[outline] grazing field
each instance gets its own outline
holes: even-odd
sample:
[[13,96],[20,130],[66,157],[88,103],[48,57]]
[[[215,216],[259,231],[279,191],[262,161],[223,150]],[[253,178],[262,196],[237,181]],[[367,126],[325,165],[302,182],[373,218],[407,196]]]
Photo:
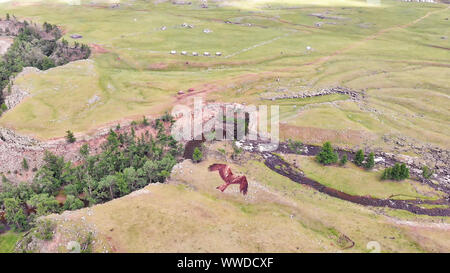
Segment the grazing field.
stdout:
[[[76,132],[87,132],[101,125],[129,117],[160,114],[178,103],[191,103],[177,98],[177,91],[193,88],[194,93],[211,100],[260,104],[268,102],[260,98],[270,93],[310,91],[337,86],[342,86],[366,93],[363,101],[338,101],[334,98],[319,100],[298,99],[293,103],[299,105],[295,110],[285,106],[280,113],[287,126],[282,127],[282,135],[309,141],[314,135],[322,133],[338,143],[351,145],[360,144],[386,146],[381,137],[386,134],[411,136],[411,141],[426,142],[448,148],[449,122],[449,97],[450,57],[448,39],[450,35],[447,18],[450,14],[447,4],[409,3],[397,1],[382,1],[380,6],[369,5],[364,1],[351,0],[309,1],[287,1],[224,1],[209,3],[207,9],[200,8],[197,0],[190,5],[177,5],[162,1],[122,1],[117,8],[100,1],[95,4],[83,0],[81,5],[69,5],[61,1],[22,1],[18,3],[5,2],[0,4],[0,13],[8,12],[22,18],[41,23],[46,21],[60,25],[65,31],[64,38],[73,43],[72,34],[83,35],[77,41],[90,44],[94,52],[90,61],[53,69],[40,76],[29,75],[16,79],[18,85],[26,87],[32,96],[0,118],[0,124],[44,139],[62,136],[68,128]],[[293,135],[299,129],[307,133]],[[211,57],[201,56],[208,51]],[[198,52],[200,56],[192,56],[192,52]],[[353,134],[368,136],[363,139]],[[176,54],[169,54],[174,49]]]

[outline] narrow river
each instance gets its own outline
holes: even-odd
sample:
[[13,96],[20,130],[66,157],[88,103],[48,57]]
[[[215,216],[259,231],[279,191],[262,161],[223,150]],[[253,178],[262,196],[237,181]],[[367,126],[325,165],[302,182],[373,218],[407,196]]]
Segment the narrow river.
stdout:
[[[287,143],[280,143],[276,151],[272,152],[261,151],[259,142],[253,141],[246,141],[239,144],[243,149],[248,152],[261,155],[265,159],[264,164],[273,171],[297,183],[309,186],[320,192],[339,199],[366,206],[383,207],[405,210],[416,214],[434,216],[450,216],[450,202],[449,195],[445,198],[437,200],[411,199],[410,200],[394,199],[389,198],[385,199],[374,198],[369,196],[352,195],[324,185],[312,179],[307,177],[297,170],[275,153],[296,154],[288,148]],[[185,158],[192,158],[192,152],[195,147],[199,147],[203,141],[191,141],[186,144]],[[312,145],[304,145],[305,148],[301,155],[314,156],[320,151],[320,147]],[[349,160],[354,159],[354,153],[348,151],[338,150],[339,156],[346,154]],[[421,204],[438,205],[446,205],[446,208],[424,208],[420,206]],[[391,164],[394,162],[388,162]]]

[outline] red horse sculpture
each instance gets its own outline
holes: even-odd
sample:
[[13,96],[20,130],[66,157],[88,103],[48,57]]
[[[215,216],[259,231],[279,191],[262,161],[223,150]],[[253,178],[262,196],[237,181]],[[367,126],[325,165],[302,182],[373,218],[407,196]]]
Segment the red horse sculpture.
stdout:
[[243,195],[247,195],[248,183],[246,177],[247,176],[237,176],[233,174],[229,166],[224,164],[213,164],[207,169],[210,171],[214,171],[218,170],[221,177],[225,182],[226,183],[222,185],[217,187],[217,189],[221,190],[222,192],[231,184],[240,184],[240,191]]

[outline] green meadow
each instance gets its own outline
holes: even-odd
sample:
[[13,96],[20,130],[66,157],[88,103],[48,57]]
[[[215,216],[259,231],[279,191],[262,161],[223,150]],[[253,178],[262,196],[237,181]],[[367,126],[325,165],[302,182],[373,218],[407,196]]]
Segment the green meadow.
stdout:
[[22,238],[22,235],[23,234],[10,231],[7,232],[2,234],[0,234],[0,253],[10,253],[14,252],[14,249],[17,242]]
[[[450,64],[448,19],[450,12],[447,4],[409,3],[397,1],[382,1],[380,6],[369,5],[364,1],[351,0],[307,1],[231,1],[211,2],[207,9],[200,8],[199,1],[193,1],[192,5],[175,5],[168,1],[124,1],[115,9],[105,2],[81,1],[81,5],[69,5],[63,1],[23,1],[19,3],[5,2],[0,4],[0,14],[10,13],[20,18],[39,23],[48,22],[60,25],[65,31],[64,38],[73,43],[72,34],[79,34],[84,37],[76,41],[92,45],[93,53],[90,59],[38,73],[31,73],[17,78],[14,82],[32,95],[0,118],[0,124],[43,139],[63,136],[67,129],[81,134],[121,119],[160,114],[178,103],[189,104],[191,100],[178,98],[177,92],[191,88],[210,101],[215,101],[281,105],[281,119],[289,130],[282,132],[283,136],[302,139],[303,135],[290,135],[291,130],[326,130],[330,132],[356,130],[368,135],[370,144],[382,145],[381,136],[385,134],[401,134],[448,148],[449,122]],[[304,90],[312,91],[336,86],[342,86],[366,93],[364,102],[358,103],[334,95],[317,99],[299,99],[270,102],[260,99],[267,93]],[[357,144],[360,140],[350,137],[334,139],[338,143]],[[211,57],[201,56],[208,51]],[[215,52],[221,52],[223,56],[215,56]],[[321,20],[313,14],[326,17]],[[192,52],[198,52],[199,56],[192,56]],[[183,27],[184,23],[193,27]]]

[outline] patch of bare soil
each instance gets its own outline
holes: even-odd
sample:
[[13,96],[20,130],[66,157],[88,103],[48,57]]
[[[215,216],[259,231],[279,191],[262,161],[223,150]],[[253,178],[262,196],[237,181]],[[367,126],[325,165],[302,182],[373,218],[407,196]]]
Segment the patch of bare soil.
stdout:
[[192,87],[187,91],[182,94],[179,94],[176,99],[178,104],[183,104],[188,105],[192,104],[191,98],[200,96],[205,98],[209,93],[215,93],[229,89],[229,83],[232,82],[237,86],[242,85],[246,85],[266,79],[273,78],[274,76],[273,72],[264,72],[262,73],[251,73],[237,76],[231,79],[211,82]]
[[88,45],[90,46],[93,53],[102,54],[109,52],[109,51],[102,46],[97,44],[92,44]]
[[168,65],[170,64],[161,62],[159,63],[154,63],[149,65],[148,68],[148,69],[153,70],[159,70],[166,69],[170,66]]

